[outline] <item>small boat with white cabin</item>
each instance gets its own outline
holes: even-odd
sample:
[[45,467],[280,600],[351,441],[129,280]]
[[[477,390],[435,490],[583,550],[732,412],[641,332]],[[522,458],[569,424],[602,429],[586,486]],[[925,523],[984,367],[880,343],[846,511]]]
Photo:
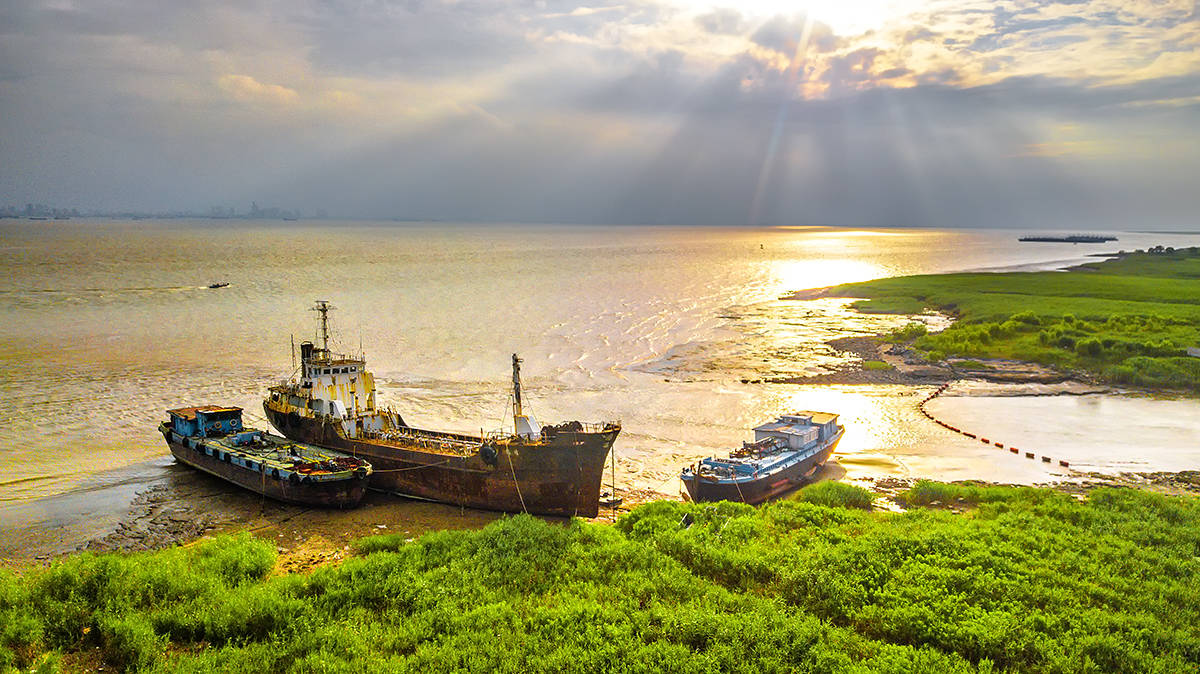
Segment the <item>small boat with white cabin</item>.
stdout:
[[680,476],[691,499],[698,502],[727,500],[756,504],[795,488],[804,483],[829,459],[845,432],[845,427],[838,424],[838,415],[824,412],[804,411],[783,415],[774,421],[755,427],[755,442],[746,442],[726,458],[708,457],[691,466],[684,468]]

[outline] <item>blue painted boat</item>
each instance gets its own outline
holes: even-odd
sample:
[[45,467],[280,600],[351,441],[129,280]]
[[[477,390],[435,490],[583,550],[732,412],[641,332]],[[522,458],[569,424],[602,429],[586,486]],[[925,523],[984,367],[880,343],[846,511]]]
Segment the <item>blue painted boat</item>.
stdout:
[[259,430],[242,426],[242,408],[206,405],[168,410],[169,420],[160,424],[159,429],[176,459],[181,462],[250,490],[281,501],[297,504],[344,508],[356,506],[364,495],[373,468],[367,461],[350,455],[297,442]]
[[829,459],[846,429],[837,423],[838,415],[824,412],[803,411],[780,416],[777,420],[755,427],[755,440],[734,451],[726,458],[708,457],[691,466],[684,468],[680,476],[692,500],[697,502],[727,500],[756,504],[795,488],[809,480],[815,471]]

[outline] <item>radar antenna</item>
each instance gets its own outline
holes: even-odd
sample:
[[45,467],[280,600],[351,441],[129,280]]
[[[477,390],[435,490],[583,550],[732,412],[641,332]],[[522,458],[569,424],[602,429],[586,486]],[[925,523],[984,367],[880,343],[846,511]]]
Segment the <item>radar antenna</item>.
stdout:
[[327,354],[329,350],[329,341],[328,312],[336,308],[329,301],[323,300],[317,300],[315,305],[312,310],[319,312],[319,323],[322,348]]

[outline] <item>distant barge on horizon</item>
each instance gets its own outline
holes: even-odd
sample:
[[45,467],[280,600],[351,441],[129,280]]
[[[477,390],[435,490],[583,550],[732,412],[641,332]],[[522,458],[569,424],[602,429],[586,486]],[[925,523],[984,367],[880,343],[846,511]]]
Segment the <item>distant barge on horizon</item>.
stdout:
[[1116,241],[1119,239],[1114,236],[1092,235],[1081,235],[1055,236],[1028,236],[1020,237],[1017,241],[1024,242],[1048,242],[1071,243],[1075,244],[1080,243],[1102,243]]

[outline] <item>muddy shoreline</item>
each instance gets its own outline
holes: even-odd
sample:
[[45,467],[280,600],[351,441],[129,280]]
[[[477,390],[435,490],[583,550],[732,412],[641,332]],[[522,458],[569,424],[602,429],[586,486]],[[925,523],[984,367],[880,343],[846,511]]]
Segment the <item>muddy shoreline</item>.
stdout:
[[[430,531],[450,529],[477,529],[507,515],[407,499],[380,492],[370,492],[358,508],[347,510],[308,509],[269,501],[204,475],[197,475],[199,486],[186,481],[184,486],[155,486],[138,493],[126,514],[113,529],[69,549],[46,550],[45,543],[54,539],[54,532],[47,532],[44,541],[30,540],[22,555],[9,551],[3,563],[13,569],[47,565],[61,557],[80,552],[135,552],[191,545],[218,535],[245,532],[274,543],[277,551],[276,573],[305,572],[322,565],[336,563],[352,554],[351,544],[355,539],[378,534],[400,534],[412,539]],[[1085,497],[1093,489],[1108,487],[1137,488],[1172,495],[1200,495],[1200,470],[1172,472],[1079,473],[1077,479],[1032,485]],[[898,495],[922,478],[887,476],[865,477],[854,481],[877,495],[877,509],[898,511],[906,509]],[[610,523],[639,505],[659,499],[677,500],[680,496],[644,489],[617,488],[616,495],[622,501],[616,508],[603,508],[593,522]],[[844,478],[845,470],[834,460],[816,476],[818,481]],[[1013,486],[1006,483],[969,480],[952,483]],[[966,504],[934,504],[956,512],[967,510]],[[543,518],[549,521],[568,521],[564,518]]]

